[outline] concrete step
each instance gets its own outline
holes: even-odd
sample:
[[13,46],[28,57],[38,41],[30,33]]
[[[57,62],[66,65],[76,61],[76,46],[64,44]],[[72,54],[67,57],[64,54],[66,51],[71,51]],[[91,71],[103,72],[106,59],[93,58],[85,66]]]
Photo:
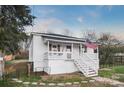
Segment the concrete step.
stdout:
[[99,74],[88,74],[89,77],[93,76],[97,76]]

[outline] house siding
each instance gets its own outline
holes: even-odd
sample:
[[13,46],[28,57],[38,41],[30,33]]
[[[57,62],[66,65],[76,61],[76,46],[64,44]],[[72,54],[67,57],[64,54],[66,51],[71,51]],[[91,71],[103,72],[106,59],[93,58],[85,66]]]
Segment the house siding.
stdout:
[[74,64],[73,61],[59,60],[49,60],[49,66],[50,68],[48,73],[51,74],[61,74],[64,73],[62,74],[66,73],[70,73],[78,71],[78,70]]
[[[95,54],[93,49],[89,48],[87,48],[87,52],[85,53],[84,54],[84,49],[80,49],[80,44],[84,44],[82,43],[72,43],[74,42],[69,43],[65,42],[67,43],[62,42],[64,43],[54,42],[54,43],[58,44],[56,45],[60,44],[60,52],[64,52],[64,50],[66,54],[67,50],[66,52],[66,46],[69,45],[73,46],[72,55],[72,60],[67,60],[66,57],[62,59],[61,60],[58,56],[57,59],[53,57],[54,58],[49,59],[50,57],[48,58],[47,56],[46,58],[44,57],[45,55],[43,54],[49,51],[48,48],[47,42],[50,42],[48,41],[46,42],[44,37],[40,35],[34,34],[36,35],[33,35],[32,43],[31,43],[29,51],[29,61],[33,61],[33,70],[34,72],[43,71],[47,72],[49,74],[59,74],[70,73],[74,72],[79,71],[77,67],[76,66],[73,61],[74,61],[73,59],[77,60],[81,58],[82,58],[81,64],[82,62],[86,62],[86,64],[91,66],[92,65],[93,67],[97,65],[97,69],[99,68],[99,64],[94,64],[94,62],[95,61],[91,62],[91,59],[96,61],[95,63],[99,63],[98,53]],[[89,59],[87,56],[87,55],[90,57]],[[53,43],[52,41],[51,43]]]
[[43,71],[44,63],[44,59],[43,56],[44,58],[44,53],[47,52],[47,45],[44,44],[43,39],[41,36],[34,35],[33,38],[33,68],[34,72],[39,71]]

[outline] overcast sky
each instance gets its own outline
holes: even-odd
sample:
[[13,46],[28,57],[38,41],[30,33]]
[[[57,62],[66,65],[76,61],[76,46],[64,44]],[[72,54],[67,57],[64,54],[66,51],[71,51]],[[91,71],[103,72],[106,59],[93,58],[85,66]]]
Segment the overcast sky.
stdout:
[[55,5],[51,5],[45,6],[47,5],[43,5],[39,6],[38,5],[34,6],[31,6],[32,14],[36,16],[37,18],[35,19],[33,28],[27,29],[28,31],[45,32],[63,33],[66,33],[63,31],[69,31],[71,32],[73,36],[82,36],[82,32],[91,31],[92,31],[98,34],[104,32],[109,32],[116,36],[119,39],[124,39],[124,6],[96,6],[90,5],[88,6],[84,5],[78,6],[80,5],[73,5],[75,6],[70,5],[66,6],[67,5],[59,5],[53,6]]

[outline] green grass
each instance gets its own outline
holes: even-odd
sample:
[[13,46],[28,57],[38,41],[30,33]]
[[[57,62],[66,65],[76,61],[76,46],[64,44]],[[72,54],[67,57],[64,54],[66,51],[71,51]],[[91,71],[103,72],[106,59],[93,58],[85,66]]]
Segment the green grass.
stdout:
[[108,76],[108,77],[115,73],[116,74],[124,74],[124,66],[118,66],[111,68],[111,70],[100,70],[99,73],[100,76]]
[[[124,66],[118,66],[114,67],[110,70],[100,70],[99,72],[99,76],[108,78],[112,78],[112,75],[120,74],[124,74]],[[124,82],[124,76],[123,75],[118,77],[120,77],[119,79],[115,79],[123,82]]]
[[114,71],[108,70],[100,70],[99,72],[99,76],[104,77],[110,78],[112,76],[113,72]]
[[6,86],[10,87],[8,86],[14,86],[9,82],[4,80],[0,80],[0,87],[8,87]]
[[14,82],[13,83],[10,79],[6,79],[4,80],[0,80],[0,87],[20,87],[24,85]]
[[115,67],[111,70],[113,70],[113,72],[120,74],[124,74],[124,66],[119,66]]
[[43,79],[39,76],[33,76],[33,75],[29,77],[25,76],[21,76],[20,79],[21,80],[27,82],[36,82],[40,80],[41,80]]

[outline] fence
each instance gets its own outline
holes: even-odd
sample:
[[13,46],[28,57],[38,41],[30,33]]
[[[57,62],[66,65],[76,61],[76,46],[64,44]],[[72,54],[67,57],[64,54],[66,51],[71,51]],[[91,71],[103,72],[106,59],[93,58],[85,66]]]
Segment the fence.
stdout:
[[124,65],[124,55],[120,56],[122,55],[113,55],[109,56],[106,60],[103,56],[100,56],[100,68],[104,68],[116,66],[120,66]]

